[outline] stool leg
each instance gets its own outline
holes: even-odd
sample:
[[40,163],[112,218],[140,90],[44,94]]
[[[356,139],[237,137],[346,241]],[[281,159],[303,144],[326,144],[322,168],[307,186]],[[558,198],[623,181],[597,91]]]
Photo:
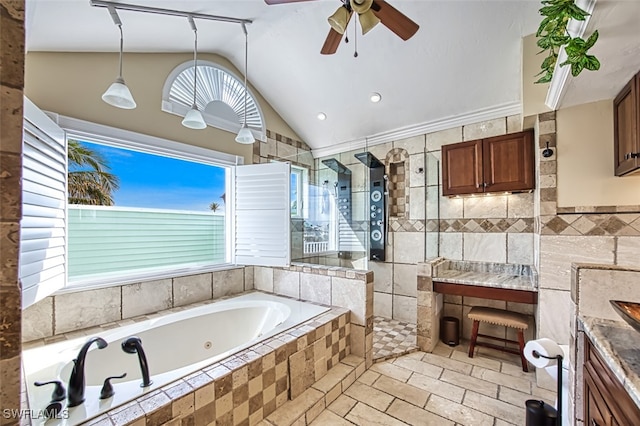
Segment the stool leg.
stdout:
[[473,358],[474,353],[474,349],[475,347],[478,334],[479,326],[479,321],[474,319],[473,323],[471,339],[469,349],[469,358]]
[[523,370],[524,372],[528,372],[528,364],[526,359],[524,355],[524,347],[525,345],[524,340],[523,329],[519,329],[517,334],[518,334],[519,349],[522,365]]

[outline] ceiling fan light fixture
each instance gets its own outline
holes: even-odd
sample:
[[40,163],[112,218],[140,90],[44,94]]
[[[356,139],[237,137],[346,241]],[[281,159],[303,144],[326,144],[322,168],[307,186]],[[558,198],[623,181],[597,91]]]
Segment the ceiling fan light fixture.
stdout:
[[379,18],[375,15],[371,9],[370,9],[365,12],[359,14],[359,19],[362,30],[362,34],[365,35],[377,25],[381,22]]
[[340,6],[328,19],[329,24],[334,30],[340,34],[344,34],[349,20],[349,13],[346,7]]
[[350,5],[353,11],[359,14],[362,14],[370,10],[371,7],[373,3],[373,0],[350,0]]

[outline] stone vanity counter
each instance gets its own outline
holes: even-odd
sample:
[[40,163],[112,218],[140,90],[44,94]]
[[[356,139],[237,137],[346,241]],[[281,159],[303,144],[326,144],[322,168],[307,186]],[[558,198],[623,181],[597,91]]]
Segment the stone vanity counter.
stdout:
[[435,282],[439,282],[471,285],[507,289],[531,291],[537,291],[537,275],[534,270],[530,265],[507,264],[463,261],[456,261],[440,259],[434,266],[434,273],[431,279]]
[[638,407],[640,407],[640,333],[624,322],[584,316],[579,316],[578,321],[578,330],[583,331],[592,342],[595,348],[607,365],[618,379]]

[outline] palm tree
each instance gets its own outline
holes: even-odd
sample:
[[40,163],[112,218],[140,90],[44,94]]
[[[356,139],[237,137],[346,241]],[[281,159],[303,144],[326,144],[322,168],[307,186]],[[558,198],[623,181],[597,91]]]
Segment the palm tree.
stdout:
[[114,204],[112,193],[119,188],[119,181],[118,177],[110,173],[107,160],[99,153],[75,140],[68,140],[68,161],[69,165],[68,178],[68,204],[101,205],[110,206]]
[[213,202],[209,205],[211,211],[216,212],[220,207],[219,203]]

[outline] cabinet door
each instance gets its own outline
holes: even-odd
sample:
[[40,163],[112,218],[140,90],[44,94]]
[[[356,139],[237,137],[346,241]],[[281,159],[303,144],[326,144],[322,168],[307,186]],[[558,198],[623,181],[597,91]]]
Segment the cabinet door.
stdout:
[[484,191],[482,173],[482,140],[465,142],[442,146],[442,160],[443,168],[442,172],[443,180],[443,196],[462,194],[481,193]]
[[533,131],[527,131],[483,140],[483,157],[485,192],[516,191],[533,189],[535,180],[534,171]]
[[638,86],[640,77],[636,76],[622,90],[614,100],[614,148],[615,172],[616,176],[620,176],[634,170],[639,166],[639,162],[638,158],[632,158],[631,153],[638,153],[638,124],[639,117],[638,94]]

